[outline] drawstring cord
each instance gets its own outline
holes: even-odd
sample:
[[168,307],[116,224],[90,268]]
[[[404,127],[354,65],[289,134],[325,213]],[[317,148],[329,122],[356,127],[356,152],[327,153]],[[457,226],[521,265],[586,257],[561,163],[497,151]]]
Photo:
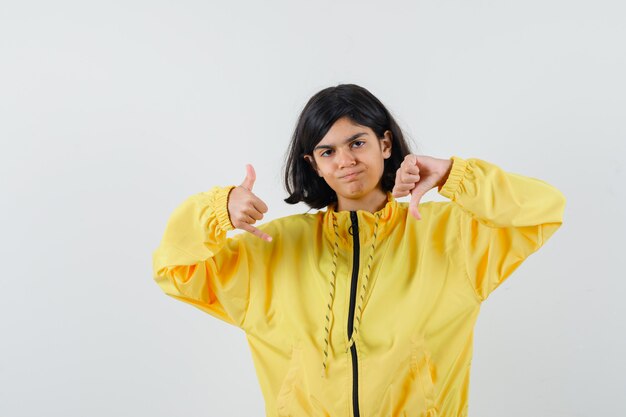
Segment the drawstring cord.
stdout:
[[338,245],[339,236],[337,222],[334,213],[331,213],[335,238],[334,239],[332,264],[333,262],[333,269],[331,274],[330,291],[329,293],[330,299],[327,305],[326,319],[324,339],[324,347],[323,352],[324,356],[322,366],[322,378],[325,378],[327,373],[327,366],[328,352],[330,333],[330,317],[332,314],[332,304],[334,303],[335,289],[337,267]]
[[[329,295],[330,299],[327,304],[326,321],[325,327],[322,372],[322,378],[326,378],[327,372],[328,353],[332,310],[332,306],[334,302],[336,281],[337,263],[339,234],[335,214],[331,212],[333,223],[334,234],[333,255],[332,261],[333,265],[333,270],[331,274],[330,289]],[[373,239],[367,265],[361,293],[355,316],[356,322],[346,350],[346,353],[354,343],[359,327],[363,310],[363,304],[369,280],[375,247],[377,239],[377,234],[380,216],[380,213],[375,213],[376,219],[374,228]]]

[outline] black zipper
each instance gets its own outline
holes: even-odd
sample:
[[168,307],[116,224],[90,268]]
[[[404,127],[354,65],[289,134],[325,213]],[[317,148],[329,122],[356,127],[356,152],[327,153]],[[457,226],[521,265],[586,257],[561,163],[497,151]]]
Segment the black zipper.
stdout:
[[[359,238],[358,219],[356,211],[350,211],[351,223],[351,227],[353,239],[353,264],[351,284],[350,301],[348,324],[348,339],[352,336],[353,328],[358,278],[360,249]],[[360,417],[360,414],[358,398],[358,364],[356,347],[355,343],[352,344],[351,349],[353,377],[353,393],[352,397],[353,403],[354,417]]]

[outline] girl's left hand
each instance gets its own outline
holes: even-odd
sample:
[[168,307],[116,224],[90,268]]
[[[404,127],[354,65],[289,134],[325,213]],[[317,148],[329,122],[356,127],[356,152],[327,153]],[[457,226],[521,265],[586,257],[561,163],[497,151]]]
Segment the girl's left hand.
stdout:
[[418,204],[423,195],[433,188],[445,183],[452,165],[452,159],[442,159],[425,156],[419,156],[412,154],[408,154],[404,159],[400,167],[396,172],[396,178],[394,187],[392,191],[392,195],[397,198],[411,194],[411,199],[409,205],[409,211],[416,219],[421,220],[421,216],[418,210]]

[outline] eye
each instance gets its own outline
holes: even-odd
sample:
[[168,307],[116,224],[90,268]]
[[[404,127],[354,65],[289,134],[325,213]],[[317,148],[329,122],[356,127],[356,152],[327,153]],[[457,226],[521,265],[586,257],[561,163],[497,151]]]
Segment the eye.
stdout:
[[353,142],[352,141],[352,145],[355,145],[355,147],[362,147],[365,143],[366,142],[361,140],[357,140]]
[[331,152],[333,150],[327,149],[329,150],[326,150],[319,154],[323,157],[328,156],[327,152]]

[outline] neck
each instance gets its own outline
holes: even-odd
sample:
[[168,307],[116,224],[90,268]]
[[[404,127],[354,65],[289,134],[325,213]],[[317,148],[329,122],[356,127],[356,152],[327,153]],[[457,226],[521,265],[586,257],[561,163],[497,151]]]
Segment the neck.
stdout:
[[340,196],[338,196],[337,211],[351,211],[364,210],[373,213],[382,209],[387,204],[387,194],[382,189],[378,189],[376,193],[371,193],[367,196],[359,199],[352,199]]

